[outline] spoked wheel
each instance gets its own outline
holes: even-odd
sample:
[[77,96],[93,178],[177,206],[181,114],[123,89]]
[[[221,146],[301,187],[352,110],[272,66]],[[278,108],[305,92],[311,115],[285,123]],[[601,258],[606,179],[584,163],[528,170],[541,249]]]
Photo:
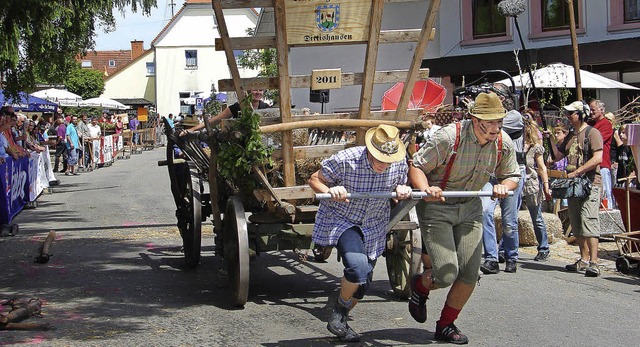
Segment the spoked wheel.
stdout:
[[[401,298],[406,299],[410,297],[411,291],[409,283],[411,276],[420,272],[422,263],[421,259],[422,247],[422,240],[420,228],[412,230],[400,230],[389,233],[387,237],[386,262],[389,280],[390,284],[395,295]],[[413,216],[415,214],[415,208],[410,211],[411,220],[418,219]]]
[[233,196],[228,200],[224,216],[224,257],[227,265],[228,281],[234,302],[238,306],[244,306],[248,300],[249,278],[249,262],[250,260],[249,253],[248,232],[244,209],[243,205],[238,197]]
[[200,259],[201,237],[201,219],[202,209],[201,192],[203,188],[202,181],[194,167],[190,167],[185,163],[175,163],[173,150],[174,142],[169,138],[166,150],[167,164],[171,186],[171,191],[177,208],[176,211],[177,224],[183,243],[183,250],[187,266],[192,267],[196,267],[199,263]]
[[187,181],[187,185],[184,197],[186,201],[184,215],[186,218],[185,223],[179,223],[179,227],[183,242],[183,248],[186,264],[190,267],[196,267],[200,262],[201,243],[202,200],[201,199],[202,183],[201,179],[197,174],[197,170],[190,169],[190,177]]

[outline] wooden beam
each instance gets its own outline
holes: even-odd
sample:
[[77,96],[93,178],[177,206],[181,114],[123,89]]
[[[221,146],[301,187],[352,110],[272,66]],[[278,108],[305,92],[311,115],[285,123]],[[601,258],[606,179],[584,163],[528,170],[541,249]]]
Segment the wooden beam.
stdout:
[[[273,188],[273,190],[277,195],[280,199],[284,200],[299,199],[310,199],[315,197],[315,192],[307,185],[303,186],[297,186],[281,187]],[[254,194],[258,200],[263,201],[272,201],[273,199],[270,192],[265,189],[254,189]]]
[[[352,143],[343,143],[339,144],[324,145],[302,146],[298,146],[294,147],[294,160],[305,159],[327,157],[347,148],[353,147],[355,145]],[[274,159],[278,159],[282,158],[282,150],[278,149],[271,154]]]
[[[245,94],[240,83],[240,76],[235,58],[229,37],[228,29],[227,27],[222,8],[221,0],[212,0],[212,5],[215,16],[217,20],[219,34],[222,39],[228,66],[234,85],[233,92],[234,90],[240,103],[245,98]],[[240,3],[244,1],[236,1]]]
[[[276,47],[275,36],[259,36],[255,37],[238,37],[230,38],[232,46],[237,50],[264,49]],[[402,30],[382,30],[380,33],[379,40],[381,44],[403,43],[410,42],[418,42],[421,34],[422,29],[404,29]],[[219,38],[215,38],[215,51],[224,51],[222,40]],[[430,41],[434,40],[435,34],[435,28],[433,28],[430,37]],[[366,40],[361,42],[354,42],[351,44],[365,44]],[[289,45],[292,47],[302,47],[307,45]],[[313,46],[317,46],[317,44],[313,44]]]
[[[285,0],[275,0],[274,7],[274,16],[276,27],[276,47],[277,55],[278,75],[279,95],[280,112],[282,124],[286,124],[291,121],[291,91],[289,87],[290,83],[289,70],[287,38],[285,4]],[[291,186],[295,185],[295,162],[293,159],[293,139],[291,130],[283,130],[282,135],[283,167],[284,175],[284,182],[285,186]]]
[[[376,70],[377,59],[378,55],[379,39],[384,6],[384,0],[373,0],[372,4],[369,28],[369,36],[366,50],[364,66],[364,73],[361,91],[359,110],[360,112],[359,119],[365,119],[369,116],[371,109],[372,96],[375,79],[374,78]],[[365,129],[358,129],[356,132],[356,144],[363,145],[364,141]]]
[[328,119],[324,120],[319,120],[296,122],[289,122],[270,125],[260,127],[260,131],[263,133],[270,133],[302,128],[328,128],[341,129],[364,128],[365,131],[368,128],[375,127],[381,124],[391,125],[401,129],[424,129],[426,122],[412,121],[379,120],[362,119]]
[[[226,9],[252,8],[274,7],[273,0],[218,0],[221,4],[221,8]],[[212,0],[215,1],[217,0]]]
[[[389,120],[412,121],[418,120],[422,115],[424,111],[421,107],[417,109],[411,109],[407,111],[402,119],[395,119],[396,111],[392,110],[386,111],[371,111],[370,116],[366,119],[373,120]],[[292,115],[291,122],[296,122],[331,119],[358,119],[359,115],[359,112],[352,112],[348,113],[315,114],[309,115]],[[261,118],[260,125],[269,125],[281,123],[279,115],[274,117],[265,117]]]
[[[277,77],[257,77],[253,78],[241,78],[240,83],[244,90],[259,89],[278,89],[278,81]],[[406,80],[408,74],[408,70],[390,70],[388,71],[376,71],[373,79],[375,84],[381,84],[402,82]],[[364,73],[342,73],[342,86],[363,85]],[[290,77],[290,88],[310,88],[310,75],[295,75]],[[229,79],[222,79],[218,81],[218,91],[234,91],[234,87],[233,80]],[[429,68],[424,68],[419,70],[417,80],[426,80],[429,76]]]
[[403,90],[397,109],[398,111],[397,116],[401,118],[408,106],[414,85],[417,80],[417,73],[422,63],[428,44],[430,35],[431,35],[440,5],[440,0],[431,0],[430,4],[422,29],[421,37],[416,46],[414,54],[404,86]]

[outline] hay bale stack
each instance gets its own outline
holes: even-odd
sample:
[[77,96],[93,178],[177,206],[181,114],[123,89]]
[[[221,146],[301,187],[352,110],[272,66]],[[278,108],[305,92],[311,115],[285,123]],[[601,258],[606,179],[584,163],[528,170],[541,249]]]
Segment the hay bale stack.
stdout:
[[[518,212],[518,222],[519,242],[520,246],[536,246],[538,245],[529,212],[526,210],[522,210]],[[548,241],[551,245],[556,239],[562,239],[563,231],[561,222],[557,215],[550,213],[543,212],[543,217],[547,230]],[[500,208],[496,208],[494,215],[494,222],[495,222],[497,238],[500,239],[502,234],[502,220]]]

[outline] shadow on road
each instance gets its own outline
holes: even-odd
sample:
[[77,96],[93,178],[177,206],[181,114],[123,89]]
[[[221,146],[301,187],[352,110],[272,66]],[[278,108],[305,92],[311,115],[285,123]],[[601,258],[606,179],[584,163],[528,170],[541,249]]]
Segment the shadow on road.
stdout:
[[362,339],[360,343],[351,343],[349,344],[341,342],[336,337],[319,337],[302,339],[288,340],[281,340],[276,343],[266,343],[261,345],[267,347],[288,347],[311,346],[317,347],[328,346],[388,346],[411,345],[417,345],[422,346],[434,343],[433,338],[433,333],[423,329],[405,328],[396,328],[394,329],[389,329],[369,331],[361,331]]

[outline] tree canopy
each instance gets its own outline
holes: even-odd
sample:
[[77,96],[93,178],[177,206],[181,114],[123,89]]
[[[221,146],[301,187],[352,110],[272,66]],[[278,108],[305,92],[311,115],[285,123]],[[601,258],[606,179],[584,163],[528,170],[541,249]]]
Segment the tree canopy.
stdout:
[[91,69],[83,69],[76,63],[76,68],[70,71],[64,80],[64,84],[70,92],[77,94],[83,97],[83,99],[88,99],[98,97],[103,93],[105,84],[103,77],[103,73],[97,70]]
[[16,95],[20,91],[33,92],[37,80],[43,80],[49,83],[59,83],[65,80],[66,75],[75,68],[75,57],[94,48],[95,44],[94,39],[97,28],[106,32],[113,31],[115,27],[114,10],[124,15],[126,8],[130,7],[133,12],[140,11],[148,16],[152,7],[157,7],[157,0],[2,0],[0,4],[0,75],[4,80],[3,87],[8,95]]

